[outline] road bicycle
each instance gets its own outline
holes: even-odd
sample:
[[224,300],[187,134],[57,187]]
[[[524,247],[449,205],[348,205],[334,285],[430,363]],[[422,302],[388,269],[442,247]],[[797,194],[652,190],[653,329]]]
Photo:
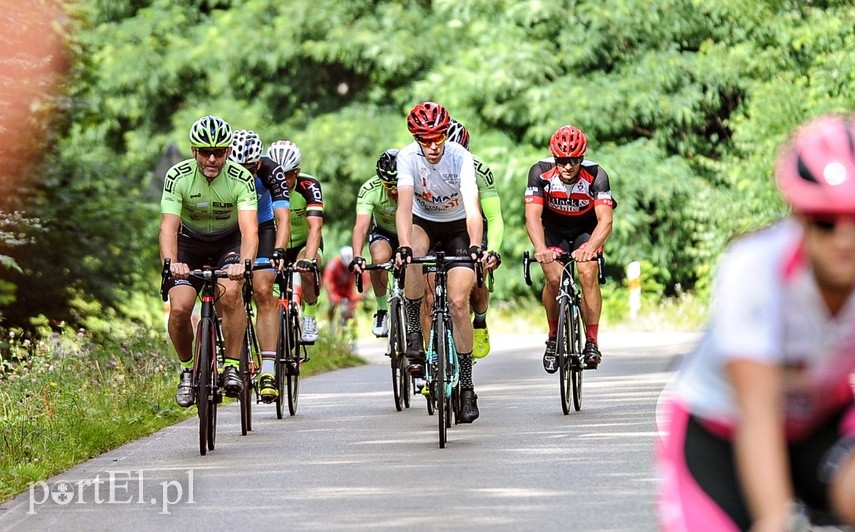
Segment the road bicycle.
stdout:
[[[410,407],[410,398],[413,387],[412,383],[413,379],[407,371],[408,361],[405,355],[407,334],[403,290],[404,274],[399,275],[392,275],[388,297],[388,316],[389,330],[387,338],[387,350],[386,355],[390,357],[391,372],[394,403],[397,411]],[[394,268],[394,261],[390,261],[364,266],[363,270],[384,270],[391,273]],[[356,274],[356,287],[359,292],[363,292],[363,282],[362,275]]]
[[[569,253],[564,252],[555,259],[563,264],[563,268],[557,298],[559,309],[556,342],[556,355],[558,363],[562,412],[566,415],[570,414],[571,402],[575,411],[580,411],[582,403],[583,371],[585,367],[583,352],[584,347],[583,324],[581,312],[581,293],[575,279],[575,261]],[[523,258],[523,271],[526,284],[531,287],[530,264],[537,261],[532,259],[529,251],[525,251]],[[604,283],[602,254],[598,253],[595,259],[598,264],[600,284]]]
[[[275,372],[276,385],[279,393],[276,402],[276,414],[278,419],[282,419],[284,415],[286,397],[288,411],[291,416],[295,415],[298,407],[300,373],[302,364],[309,361],[306,346],[315,342],[303,342],[300,318],[300,306],[294,295],[294,275],[301,272],[292,263],[278,271],[274,283],[278,291],[277,305],[278,309],[279,323],[276,347]],[[315,293],[319,293],[320,280],[317,262],[313,260],[309,268],[313,275]],[[268,267],[274,267],[271,260]]]
[[[217,292],[218,280],[228,277],[227,271],[206,266],[200,269],[191,270],[190,276],[201,280],[203,284],[199,296],[201,303],[201,316],[198,324],[194,342],[194,363],[192,371],[192,382],[199,421],[199,436],[200,454],[204,456],[210,450],[214,450],[216,437],[217,405],[223,401],[223,393],[219,381],[219,370],[224,366],[225,356],[225,346],[220,318],[215,310],[215,303],[219,296]],[[170,271],[171,259],[165,259],[162,272],[161,295],[164,301],[168,300],[167,282],[171,277]],[[251,270],[247,266],[246,278],[251,279]]]
[[436,411],[440,448],[445,448],[447,441],[447,429],[451,427],[453,415],[455,425],[458,421],[460,409],[459,386],[459,360],[453,337],[453,324],[448,306],[447,282],[448,270],[455,265],[474,263],[478,287],[483,285],[483,272],[480,260],[474,260],[468,256],[447,255],[440,250],[433,255],[412,258],[411,264],[435,265],[436,271],[434,292],[435,296],[431,311],[431,329],[430,338],[426,352],[425,375],[425,385],[428,391],[428,409]]

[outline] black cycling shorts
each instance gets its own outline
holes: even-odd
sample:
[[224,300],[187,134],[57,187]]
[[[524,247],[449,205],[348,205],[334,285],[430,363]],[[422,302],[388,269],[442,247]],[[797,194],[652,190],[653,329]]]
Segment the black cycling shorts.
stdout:
[[[414,215],[413,224],[423,229],[429,238],[429,251],[442,251],[447,255],[460,255],[467,256],[469,248],[469,237],[465,219],[448,222],[435,222],[426,220]],[[470,263],[453,264],[450,268],[463,267],[474,269],[474,265]],[[425,267],[425,273],[436,270],[432,267]]]
[[[211,266],[219,269],[228,264],[237,263],[240,259],[241,233],[238,228],[221,236],[208,240],[203,239],[197,236],[191,231],[182,225],[178,235],[178,261],[187,264],[191,270]],[[194,287],[197,292],[201,290],[203,283],[202,279],[192,278],[182,280],[176,279],[169,279],[166,286],[167,290],[179,285],[189,285]]]
[[376,241],[382,240],[388,242],[393,252],[399,247],[399,241],[396,233],[383,229],[376,225],[375,225],[370,232],[368,236],[369,247]]
[[269,259],[272,255],[275,246],[276,230],[275,220],[270,220],[266,222],[260,223],[258,227],[258,250],[256,255],[257,259]]

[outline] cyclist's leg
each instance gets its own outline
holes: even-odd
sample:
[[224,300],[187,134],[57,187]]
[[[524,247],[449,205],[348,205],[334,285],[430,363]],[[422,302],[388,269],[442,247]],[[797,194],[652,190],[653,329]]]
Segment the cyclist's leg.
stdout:
[[[273,376],[275,371],[275,353],[279,322],[277,307],[277,300],[273,293],[273,287],[276,276],[274,269],[258,270],[253,273],[253,296],[256,306],[256,331],[262,358],[261,376],[266,375]],[[272,222],[259,225],[259,245],[257,255],[257,262],[266,262],[271,256],[275,245],[276,225]],[[275,385],[271,384],[272,378],[264,379],[265,388],[263,392],[267,395],[275,394]]]
[[473,269],[461,266],[450,269],[448,275],[448,299],[449,309],[454,327],[454,338],[458,352],[471,354],[473,342],[473,328],[470,316],[469,295],[475,283],[475,273]]
[[[407,272],[404,290],[408,330],[407,347],[407,357],[418,364],[424,357],[424,345],[421,321],[421,307],[425,289],[422,265],[409,265]],[[425,229],[427,222],[414,216],[410,242],[415,257],[424,256],[430,247],[430,239]],[[418,374],[418,368],[414,368],[414,372]]]
[[810,507],[827,513],[832,512],[836,518],[848,524],[855,524],[855,401],[850,401],[849,405],[842,409],[839,415],[834,416],[814,431],[812,435],[790,446],[790,465],[793,472],[796,495]]
[[[598,339],[598,327],[602,306],[602,298],[598,275],[598,265],[596,261],[576,263],[582,294],[581,308],[585,331],[586,340],[585,353],[585,361],[587,367],[596,367],[602,359],[597,345]],[[578,236],[573,242],[572,250],[576,250],[586,245],[590,237],[590,233],[585,233]]]
[[175,284],[169,291],[170,311],[168,325],[168,330],[170,338],[180,361],[185,363],[191,361],[193,355],[192,350],[192,344],[194,333],[191,320],[197,293],[195,288],[187,281],[186,284]]
[[[480,416],[472,376],[473,328],[471,320],[469,303],[471,291],[475,285],[476,276],[473,264],[458,264],[451,267],[448,272],[448,303],[453,325],[453,332],[455,347],[458,354],[459,370],[460,406],[459,421],[463,423],[471,423]],[[468,255],[468,236],[464,220],[461,224],[449,225],[450,237],[445,246],[446,253],[454,255]]]
[[681,405],[670,402],[661,405],[664,427],[661,438],[657,439],[656,462],[659,483],[658,496],[658,515],[661,529],[665,532],[693,530],[707,530],[726,531],[747,530],[751,524],[750,515],[743,497],[735,469],[732,447],[729,442],[716,437],[708,432],[696,421],[691,419],[689,412]]
[[[387,295],[389,275],[385,270],[373,270],[369,273],[375,298],[377,311],[374,316],[372,331],[377,337],[385,337],[388,333],[388,306]],[[393,251],[398,247],[397,239],[375,231],[369,235],[369,248],[373,264],[386,262],[391,259]]]
[[490,298],[488,288],[485,283],[481,287],[473,286],[470,296],[470,307],[474,317],[472,324],[473,326],[473,356],[476,358],[482,358],[489,354],[490,346],[486,318]]

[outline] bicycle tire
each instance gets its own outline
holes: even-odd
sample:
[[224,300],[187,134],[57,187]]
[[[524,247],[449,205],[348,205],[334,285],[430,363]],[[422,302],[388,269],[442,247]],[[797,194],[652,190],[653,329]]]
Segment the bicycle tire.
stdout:
[[435,350],[436,358],[436,371],[433,377],[433,383],[432,390],[435,394],[439,437],[439,448],[445,448],[447,441],[448,416],[450,412],[450,398],[446,392],[446,384],[448,368],[448,355],[447,334],[445,329],[445,325],[442,320],[436,320],[433,330],[434,338],[433,346]]
[[574,304],[572,308],[572,336],[573,356],[570,369],[571,373],[573,403],[575,411],[580,411],[582,403],[582,389],[583,371],[582,362],[583,344],[581,328],[581,313],[579,307]]
[[397,300],[393,300],[390,304],[389,313],[389,326],[388,345],[392,378],[393,396],[395,407],[397,411],[402,411],[404,407],[404,398],[403,396],[405,387],[403,375],[407,371],[403,367],[402,360],[404,353],[402,349],[402,338],[399,334],[399,326],[398,309],[400,304]]
[[412,378],[407,371],[406,366],[406,358],[402,356],[398,358],[401,391],[404,408],[409,409],[411,405],[412,385]]
[[565,299],[560,303],[557,334],[556,335],[556,353],[558,361],[561,402],[562,411],[564,415],[570,414],[572,385],[570,382],[570,377],[572,373],[571,368],[572,348],[570,335],[572,334],[569,312],[569,304]]
[[287,373],[287,385],[288,405],[290,416],[296,415],[299,397],[299,387],[300,367],[302,359],[300,352],[301,346],[299,342],[301,335],[301,331],[298,318],[296,312],[290,312],[291,324],[289,338],[289,350],[290,362]]
[[197,330],[196,375],[196,399],[197,413],[199,420],[199,449],[202,456],[207,455],[208,447],[209,423],[210,419],[209,398],[211,379],[211,363],[213,352],[213,331],[209,317],[200,322]]
[[245,333],[239,361],[239,371],[242,383],[242,389],[239,396],[241,423],[241,434],[245,436],[251,429],[251,407],[250,400],[252,391],[251,388],[251,373],[249,360],[252,340],[248,328]]
[[289,356],[287,327],[288,319],[288,314],[280,309],[278,314],[279,320],[279,328],[277,337],[275,366],[274,371],[277,388],[279,393],[276,399],[276,415],[277,419],[282,419],[284,415],[286,395],[286,384],[288,368],[288,362],[287,357]]
[[222,392],[219,385],[220,373],[219,369],[224,360],[224,345],[220,318],[217,316],[215,324],[215,334],[214,338],[216,347],[211,363],[211,372],[209,404],[208,427],[208,450],[214,450],[216,438],[217,418],[218,405],[222,400]]

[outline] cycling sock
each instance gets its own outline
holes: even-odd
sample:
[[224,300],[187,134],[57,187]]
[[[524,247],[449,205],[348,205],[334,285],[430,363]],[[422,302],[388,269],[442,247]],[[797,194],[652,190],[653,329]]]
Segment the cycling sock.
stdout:
[[317,302],[313,303],[305,302],[303,309],[303,317],[316,317]]
[[194,364],[194,359],[192,356],[191,359],[187,361],[180,361],[182,369],[182,370],[187,369],[192,369]]
[[275,351],[262,351],[262,362],[261,373],[268,373],[273,374],[275,371]]
[[460,379],[459,381],[461,389],[473,389],[474,385],[472,379],[472,352],[468,353],[458,353],[460,369]]
[[421,333],[422,329],[420,315],[423,297],[420,297],[416,299],[405,298],[405,303],[407,318],[407,328],[410,333],[416,332]]
[[589,325],[585,324],[586,334],[586,339],[596,342],[598,335],[598,324],[593,324]]
[[228,358],[224,358],[224,366],[230,366],[238,368],[240,363],[239,359]]
[[487,314],[487,310],[485,309],[484,313],[474,312],[473,328],[481,329],[487,329],[486,318]]
[[554,338],[557,336],[557,329],[558,323],[557,319],[555,320],[548,320],[549,333],[548,334],[549,337]]
[[377,304],[377,310],[380,311],[387,311],[388,309],[388,304],[387,297],[388,296],[385,295],[381,296],[375,296]]

